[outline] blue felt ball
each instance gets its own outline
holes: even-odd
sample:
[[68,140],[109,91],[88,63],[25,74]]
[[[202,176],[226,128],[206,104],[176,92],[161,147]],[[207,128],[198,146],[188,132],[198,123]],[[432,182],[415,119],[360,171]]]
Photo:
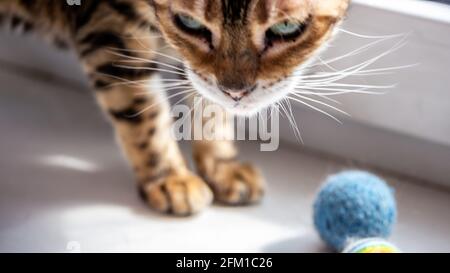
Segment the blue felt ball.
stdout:
[[345,171],[329,177],[321,189],[314,204],[314,224],[322,239],[331,247],[338,251],[342,250],[349,239],[355,239],[373,237],[381,237],[385,238],[390,235],[397,216],[396,202],[393,194],[393,190],[380,178],[367,172],[361,171]]

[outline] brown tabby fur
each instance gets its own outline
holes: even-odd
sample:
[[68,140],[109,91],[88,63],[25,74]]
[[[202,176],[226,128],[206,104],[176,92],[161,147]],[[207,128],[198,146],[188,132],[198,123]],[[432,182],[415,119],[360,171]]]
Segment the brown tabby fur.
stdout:
[[[264,185],[261,175],[252,165],[239,163],[236,159],[237,150],[231,141],[194,141],[194,154],[199,176],[189,171],[176,142],[170,138],[169,129],[171,122],[168,102],[164,101],[141,115],[135,115],[164,96],[156,84],[148,89],[137,85],[125,85],[122,81],[148,80],[163,83],[152,61],[158,57],[157,51],[167,43],[171,45],[197,75],[206,79],[214,79],[217,85],[230,89],[248,88],[263,79],[269,86],[286,79],[296,68],[307,60],[330,38],[333,28],[341,21],[347,8],[349,0],[112,0],[81,0],[81,6],[69,6],[65,0],[1,0],[0,5],[0,21],[27,32],[33,30],[53,40],[58,46],[72,46],[77,53],[103,110],[109,115],[125,153],[135,170],[140,189],[150,206],[159,211],[181,215],[188,215],[199,211],[210,204],[214,197],[217,201],[234,205],[255,203],[260,200],[264,192]],[[294,20],[307,23],[308,27],[300,37],[268,47],[265,40],[265,33],[270,26],[285,20]],[[178,29],[173,19],[175,12],[190,15],[205,25],[213,33],[210,45]],[[130,63],[126,65],[148,69],[137,69],[115,66],[115,64],[127,61],[129,57],[146,59],[150,62]],[[142,96],[142,91],[149,91],[148,96]]]

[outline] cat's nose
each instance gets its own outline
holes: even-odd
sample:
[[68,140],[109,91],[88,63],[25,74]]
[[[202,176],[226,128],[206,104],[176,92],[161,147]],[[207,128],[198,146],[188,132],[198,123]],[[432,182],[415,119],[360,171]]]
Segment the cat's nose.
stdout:
[[220,86],[220,90],[228,96],[232,98],[233,100],[237,102],[241,100],[246,96],[252,92],[256,89],[256,85],[249,88],[234,90],[236,89],[229,89],[221,87]]
[[234,100],[236,101],[240,101],[243,97],[247,95],[249,93],[246,91],[223,91],[223,92]]

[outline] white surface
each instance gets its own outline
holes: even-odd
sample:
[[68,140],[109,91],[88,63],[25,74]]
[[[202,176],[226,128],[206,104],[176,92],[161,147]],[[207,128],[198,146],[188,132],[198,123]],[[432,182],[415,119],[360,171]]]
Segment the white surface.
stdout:
[[[75,249],[87,252],[96,251],[205,252],[251,252],[319,252],[327,251],[312,228],[311,205],[320,182],[329,174],[350,166],[302,153],[286,146],[274,153],[259,153],[255,145],[243,145],[244,158],[257,162],[266,175],[270,188],[263,204],[254,207],[236,208],[214,206],[198,216],[190,218],[173,218],[153,213],[138,199],[132,176],[114,142],[109,126],[103,119],[89,94],[53,84],[43,83],[0,70],[0,152],[0,251],[62,252]],[[450,252],[450,219],[447,215],[450,208],[450,194],[387,177],[388,181],[396,188],[400,218],[391,240],[405,251]]]
[[450,23],[450,7],[442,3],[424,1],[422,0],[352,0],[352,2],[360,5],[364,5],[377,8],[382,9],[393,11],[407,15],[425,18],[426,19],[440,21]]

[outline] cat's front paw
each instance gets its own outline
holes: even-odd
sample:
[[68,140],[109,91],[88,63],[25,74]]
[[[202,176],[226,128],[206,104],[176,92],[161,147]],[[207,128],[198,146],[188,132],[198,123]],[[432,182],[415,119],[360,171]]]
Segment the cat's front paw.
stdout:
[[263,197],[265,190],[265,184],[262,176],[258,170],[253,165],[234,161],[219,162],[210,174],[202,173],[202,175],[208,183],[213,189],[215,199],[219,202],[230,205],[246,205],[259,202]]
[[213,199],[213,194],[209,187],[202,179],[195,175],[188,172],[184,174],[171,174],[157,182],[148,185],[143,188],[143,193],[150,206],[158,211],[179,216],[188,216],[196,213],[200,211],[211,204]]

